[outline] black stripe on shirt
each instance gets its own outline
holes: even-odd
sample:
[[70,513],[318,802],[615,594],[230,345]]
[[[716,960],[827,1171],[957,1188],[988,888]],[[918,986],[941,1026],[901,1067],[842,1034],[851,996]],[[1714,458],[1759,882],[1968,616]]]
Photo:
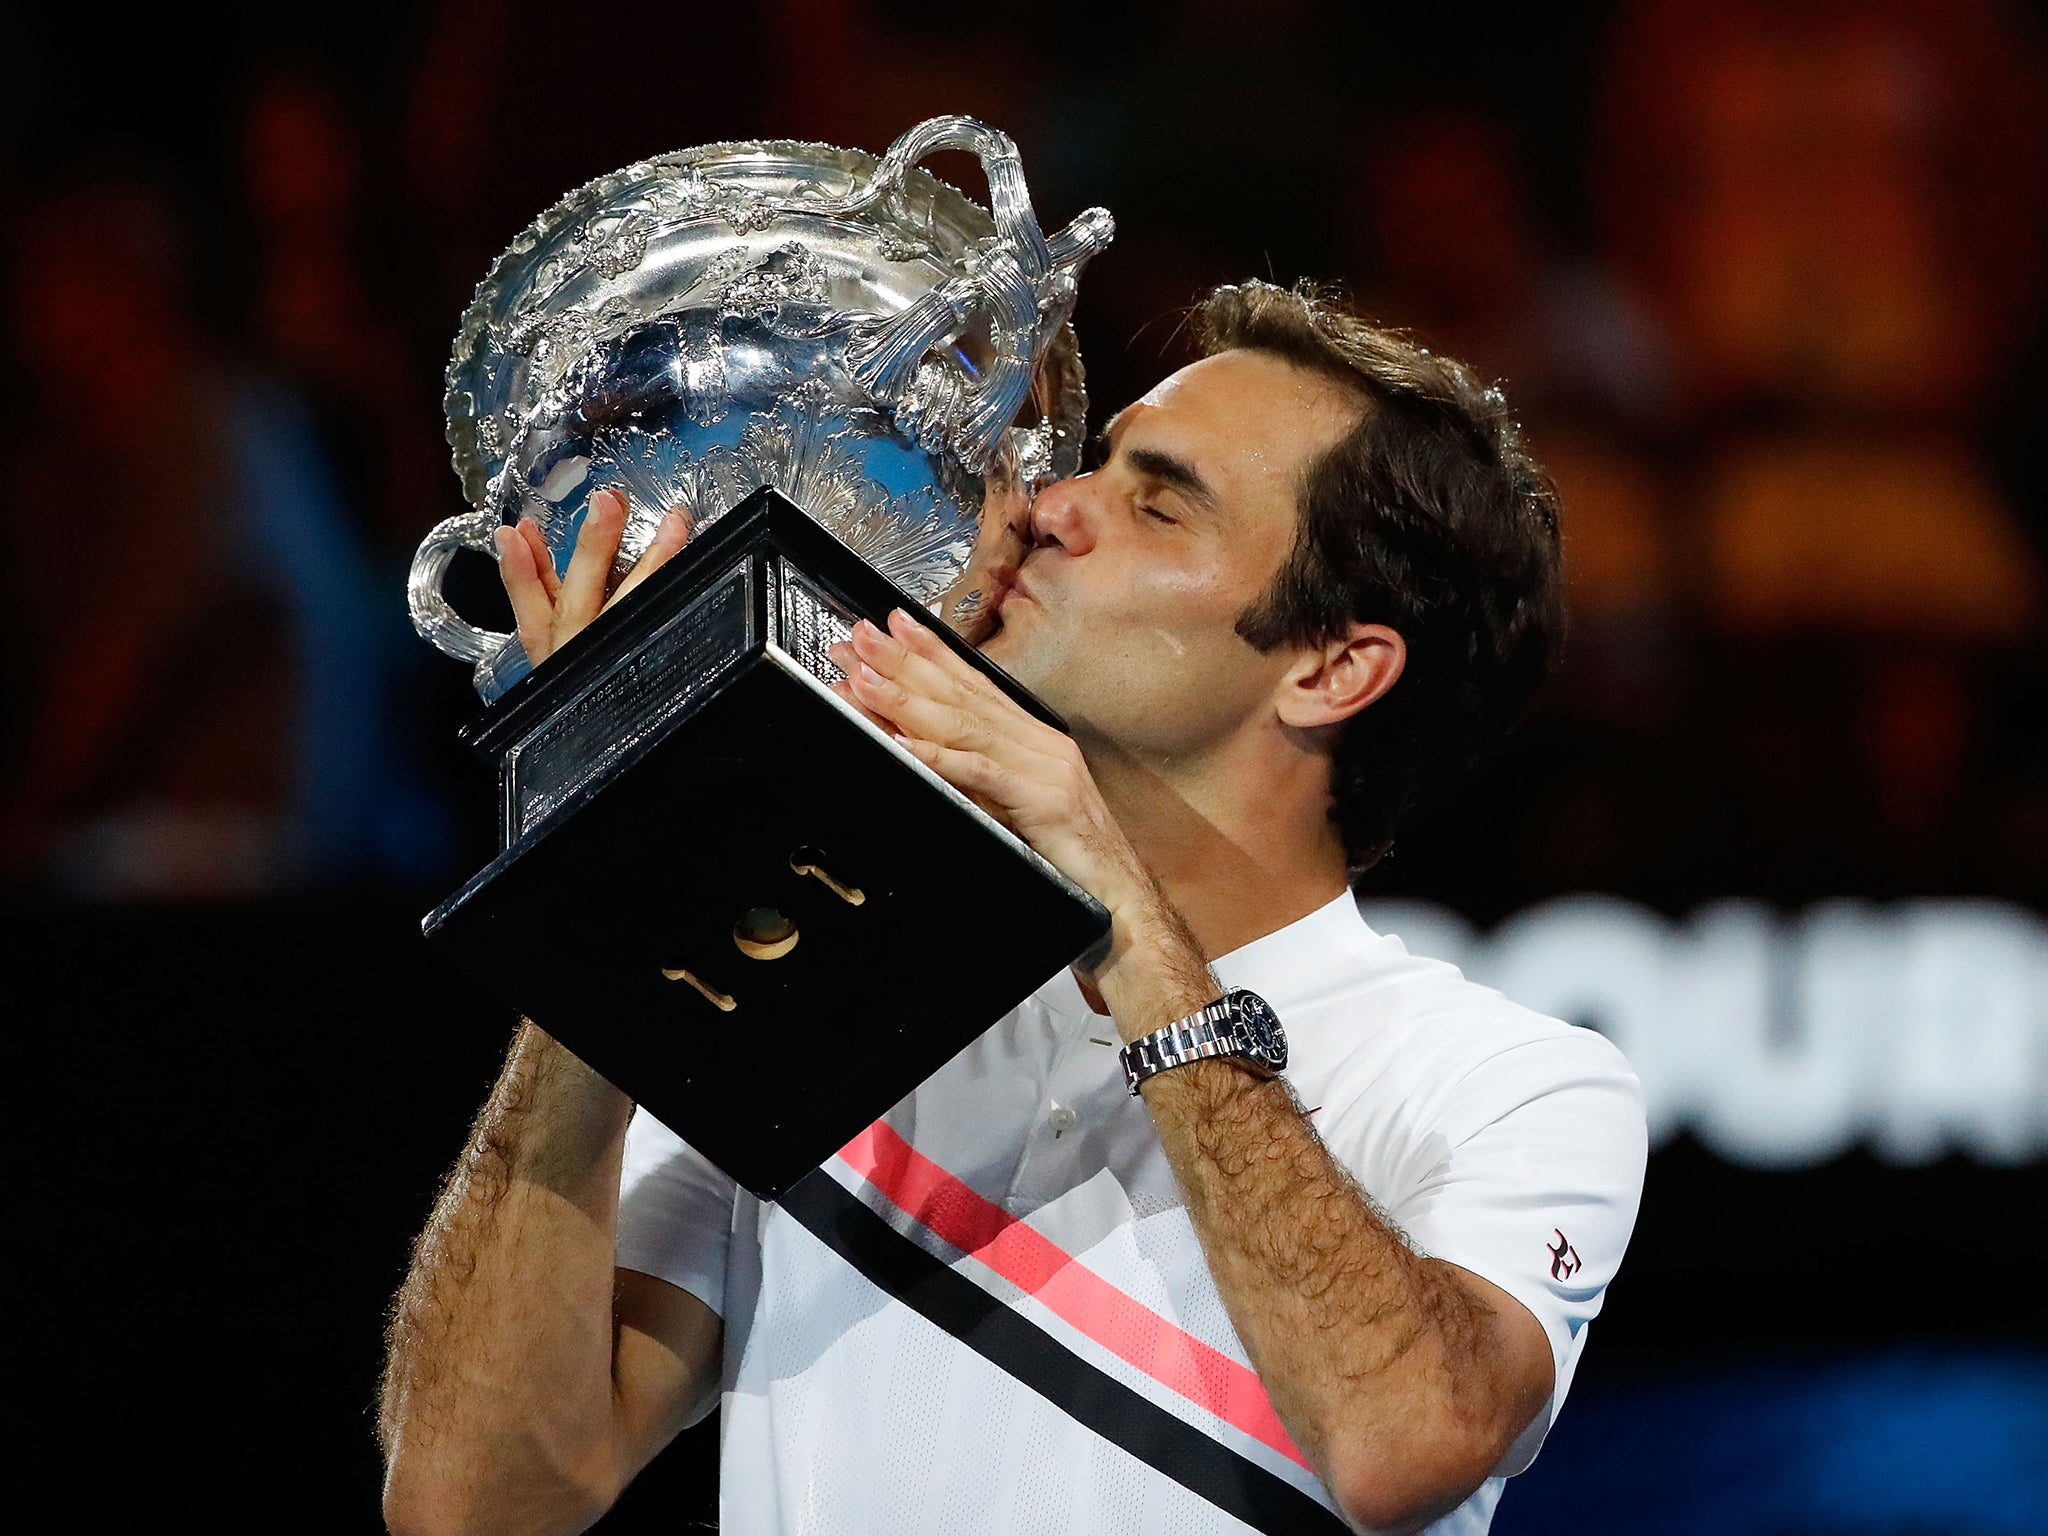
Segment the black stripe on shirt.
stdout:
[[1347,1530],[1336,1515],[1296,1486],[1183,1421],[1074,1353],[1064,1344],[889,1225],[821,1168],[801,1178],[780,1196],[780,1207],[867,1279],[1088,1428],[1237,1519],[1270,1536],[1286,1533]]

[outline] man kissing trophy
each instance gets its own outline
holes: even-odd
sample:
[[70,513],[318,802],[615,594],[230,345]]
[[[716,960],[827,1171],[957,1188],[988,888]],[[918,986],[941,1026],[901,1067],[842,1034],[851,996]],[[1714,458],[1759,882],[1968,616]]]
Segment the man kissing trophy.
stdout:
[[[427,920],[428,936],[528,1017],[419,1242],[393,1311],[380,1419],[386,1519],[399,1534],[586,1529],[680,1428],[719,1407],[721,1528],[734,1532],[1393,1531],[1479,1536],[1553,1423],[1632,1228],[1647,1154],[1642,1094],[1625,1061],[1599,1034],[1532,1012],[1367,926],[1350,887],[1387,853],[1406,810],[1499,741],[1549,672],[1561,629],[1559,502],[1498,387],[1315,287],[1246,282],[1213,289],[1183,327],[1199,355],[1111,418],[1100,464],[1080,473],[1081,374],[1067,322],[1076,271],[1111,231],[1100,211],[1044,236],[1006,137],[956,117],[916,126],[881,158],[807,144],[716,145],[636,165],[572,194],[513,243],[464,319],[449,377],[450,436],[473,510],[434,531],[413,572],[414,617],[493,700],[468,738],[499,769],[503,852]],[[496,553],[518,635],[484,635],[448,611],[438,580],[459,548]],[[971,150],[988,172],[986,212],[915,166],[937,148]]]

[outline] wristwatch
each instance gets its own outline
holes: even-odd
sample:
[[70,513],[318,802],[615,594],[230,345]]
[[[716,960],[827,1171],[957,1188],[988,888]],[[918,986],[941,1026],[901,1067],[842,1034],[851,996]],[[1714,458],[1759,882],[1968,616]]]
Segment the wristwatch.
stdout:
[[1260,996],[1245,989],[1232,989],[1200,1010],[1127,1044],[1118,1055],[1130,1093],[1137,1097],[1142,1083],[1158,1073],[1199,1059],[1226,1058],[1266,1078],[1285,1068],[1289,1056],[1285,1033],[1272,1007]]

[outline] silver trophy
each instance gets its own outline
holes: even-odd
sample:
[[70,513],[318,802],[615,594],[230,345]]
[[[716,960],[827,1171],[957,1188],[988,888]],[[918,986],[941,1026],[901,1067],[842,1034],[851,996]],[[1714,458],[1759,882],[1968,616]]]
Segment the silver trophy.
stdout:
[[[950,614],[993,487],[1013,497],[1077,470],[1087,399],[1069,320],[1079,268],[1110,241],[1112,219],[1096,208],[1047,237],[1034,216],[1013,142],[983,123],[947,116],[911,128],[884,155],[787,142],[707,145],[643,162],[580,187],[540,217],[496,263],[462,320],[447,377],[447,432],[471,511],[435,527],[416,553],[408,588],[415,626],[442,651],[471,663],[487,711],[463,734],[499,771],[503,851],[425,921],[428,936],[756,1192],[771,1196],[814,1166],[1107,929],[1101,907],[832,692],[830,646],[897,605]],[[593,494],[619,490],[629,508],[616,574],[630,570],[670,508],[693,515],[692,543],[536,672],[515,638],[462,620],[440,590],[457,551],[494,552],[494,530],[531,516],[564,571]],[[993,205],[985,210],[917,165],[946,148],[980,157]],[[1058,720],[942,623],[934,632],[1040,719]]]
[[[478,692],[491,701],[527,670],[517,639],[466,623],[441,595],[440,581],[457,550],[491,553],[494,529],[533,516],[564,570],[593,492],[619,489],[631,509],[618,560],[620,575],[642,554],[664,512],[681,504],[701,528],[764,484],[779,491],[922,604],[942,598],[966,568],[987,475],[1029,486],[1076,470],[1087,400],[1069,319],[1079,268],[1112,238],[1111,215],[1093,208],[1049,238],[1039,230],[1014,144],[1001,132],[960,116],[916,125],[879,160],[860,151],[785,142],[701,146],[633,165],[569,193],[516,239],[480,286],[456,337],[444,403],[455,467],[474,510],[436,526],[415,555],[408,590],[415,627],[445,653],[475,664]],[[976,153],[987,172],[991,211],[918,168],[928,154],[951,149]]]

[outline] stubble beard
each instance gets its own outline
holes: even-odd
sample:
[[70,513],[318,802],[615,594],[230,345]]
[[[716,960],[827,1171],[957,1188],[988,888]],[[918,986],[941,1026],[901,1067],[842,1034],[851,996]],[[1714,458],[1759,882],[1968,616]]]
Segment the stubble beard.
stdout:
[[1057,687],[1056,679],[1061,669],[1056,662],[1046,660],[1044,638],[1029,635],[1025,626],[1014,626],[1007,622],[1013,602],[1007,600],[993,615],[993,630],[979,642],[979,648],[1006,672],[1044,702],[1053,704],[1045,695],[1048,686]]

